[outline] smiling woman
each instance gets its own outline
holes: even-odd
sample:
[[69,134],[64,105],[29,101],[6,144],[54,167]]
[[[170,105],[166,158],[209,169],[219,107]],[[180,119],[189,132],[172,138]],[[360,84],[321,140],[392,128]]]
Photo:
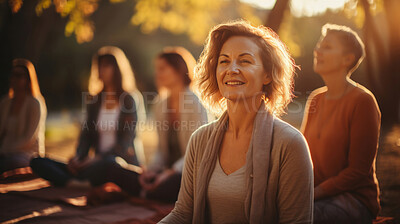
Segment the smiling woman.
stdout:
[[209,107],[224,112],[218,120],[201,127],[190,138],[186,152],[180,192],[174,210],[160,223],[311,223],[313,208],[313,184],[312,167],[307,145],[303,136],[293,127],[277,118],[276,114],[281,114],[291,98],[292,81],[295,65],[285,46],[273,31],[263,26],[255,27],[244,21],[237,21],[216,26],[210,32],[205,47],[195,71],[195,77],[201,91],[203,100]]
[[[276,33],[264,26],[256,27],[251,26],[247,27],[243,26],[230,26],[226,24],[221,24],[211,32],[204,50],[195,69],[195,77],[200,89],[202,90],[202,99],[209,108],[217,114],[221,114],[227,107],[225,98],[219,88],[221,87],[218,78],[222,76],[216,74],[227,71],[227,68],[237,71],[238,67],[245,68],[246,74],[253,73],[256,67],[260,73],[263,68],[264,81],[259,82],[261,88],[256,88],[263,97],[264,101],[270,112],[280,116],[292,98],[293,76],[296,67],[292,58],[288,52],[286,47],[279,39]],[[224,51],[222,50],[224,42],[227,42]],[[235,49],[235,52],[228,52],[229,49]],[[243,81],[234,79],[224,81]],[[241,24],[249,24],[242,22],[237,22]],[[240,97],[244,97],[243,93]]]
[[271,77],[264,71],[261,56],[260,58],[259,48],[253,40],[246,37],[236,36],[228,39],[221,50],[217,67],[217,81],[219,90],[224,98],[230,101],[240,98],[244,100],[251,98],[253,100],[259,98],[263,95],[263,91],[258,91],[271,82]]

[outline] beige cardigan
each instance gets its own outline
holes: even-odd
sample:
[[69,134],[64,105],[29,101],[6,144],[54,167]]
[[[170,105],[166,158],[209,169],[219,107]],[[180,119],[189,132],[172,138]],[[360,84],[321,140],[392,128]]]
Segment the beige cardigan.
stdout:
[[[313,176],[312,165],[307,144],[301,133],[291,126],[277,118],[264,120],[262,116],[257,115],[252,136],[251,145],[247,158],[246,168],[247,196],[245,202],[245,214],[250,223],[312,223],[313,211]],[[159,223],[208,223],[207,205],[202,198],[208,185],[209,177],[204,180],[204,167],[215,162],[208,163],[207,160],[212,160],[213,156],[208,152],[220,144],[225,130],[220,128],[228,120],[226,112],[220,119],[202,127],[193,134],[189,142],[186,154],[181,187],[178,199],[172,212]],[[261,158],[270,158],[263,164],[259,162]],[[213,169],[213,165],[205,169]],[[265,167],[269,167],[269,173],[267,171]],[[214,149],[214,153],[219,151]],[[211,144],[208,142],[217,142]]]

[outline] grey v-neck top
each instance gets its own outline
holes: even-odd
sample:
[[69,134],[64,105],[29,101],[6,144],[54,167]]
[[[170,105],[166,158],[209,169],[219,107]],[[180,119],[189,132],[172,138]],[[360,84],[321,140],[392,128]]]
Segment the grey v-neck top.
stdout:
[[245,216],[245,206],[244,206],[246,194],[246,187],[245,165],[229,175],[225,174],[220,164],[218,156],[216,163],[213,173],[212,173],[208,187],[207,196],[207,200],[211,223],[216,224],[237,224],[248,223],[248,222]]
[[[272,146],[270,158],[270,171],[268,177],[268,183],[265,188],[267,205],[263,214],[261,214],[264,223],[312,223],[314,198],[313,193],[314,186],[312,164],[307,144],[301,133],[288,124],[277,118],[276,118],[273,125]],[[194,207],[197,184],[204,184],[199,182],[199,175],[200,165],[204,156],[207,143],[217,124],[217,120],[198,129],[192,136],[186,151],[184,168],[182,176],[182,183],[178,199],[172,212],[158,223],[170,224],[198,223],[197,220],[193,220],[195,209],[200,210]],[[248,203],[245,201],[245,212],[253,206],[259,206],[258,201],[252,201]],[[250,182],[253,177],[252,174],[245,176],[246,182]],[[252,191],[252,188],[247,188],[245,192]],[[209,194],[206,190],[205,195]]]

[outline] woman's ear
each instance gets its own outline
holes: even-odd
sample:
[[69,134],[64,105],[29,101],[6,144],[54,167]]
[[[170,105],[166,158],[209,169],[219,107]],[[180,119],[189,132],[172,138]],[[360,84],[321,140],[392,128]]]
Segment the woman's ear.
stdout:
[[344,64],[348,67],[349,67],[354,63],[355,59],[355,55],[351,53],[349,53],[345,55],[344,58]]
[[263,85],[267,85],[272,82],[272,78],[269,74],[265,74],[264,78]]

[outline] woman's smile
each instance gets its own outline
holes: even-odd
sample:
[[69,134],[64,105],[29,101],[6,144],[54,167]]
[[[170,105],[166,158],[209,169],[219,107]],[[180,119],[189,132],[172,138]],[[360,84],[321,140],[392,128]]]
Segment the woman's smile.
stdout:
[[263,86],[268,80],[263,65],[260,54],[260,49],[254,40],[248,37],[236,36],[228,39],[222,47],[219,58],[216,71],[219,89],[223,97],[229,100],[236,100],[246,98],[261,97],[260,92],[261,94]]
[[229,80],[225,82],[225,86],[226,85],[230,87],[238,87],[243,85],[247,83],[244,82],[239,80]]

